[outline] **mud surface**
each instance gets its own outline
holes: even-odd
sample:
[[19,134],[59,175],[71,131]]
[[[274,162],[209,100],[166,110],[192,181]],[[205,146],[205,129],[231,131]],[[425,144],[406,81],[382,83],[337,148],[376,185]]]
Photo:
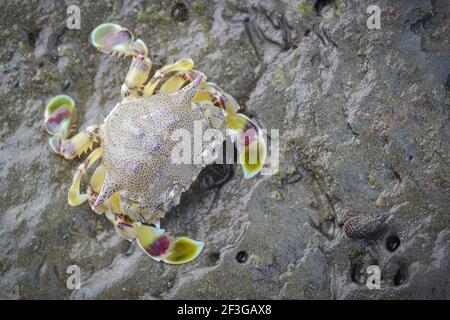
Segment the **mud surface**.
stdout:
[[[450,52],[450,4],[444,0],[378,1],[382,11],[382,30],[368,30],[366,7],[374,1],[197,1],[189,1],[186,12],[173,12],[174,1],[82,1],[80,30],[66,29],[66,4],[61,1],[10,1],[0,3],[0,111],[0,298],[127,299],[211,298],[342,299],[450,298],[449,96]],[[148,46],[156,68],[184,57],[192,57],[198,68],[235,97],[249,115],[255,117],[264,128],[280,129],[280,174],[260,177],[245,181],[238,166],[207,167],[177,207],[161,222],[174,235],[185,235],[206,242],[205,250],[193,263],[174,267],[153,262],[135,244],[119,238],[106,218],[92,213],[87,204],[70,208],[66,199],[73,172],[81,160],[67,161],[51,153],[43,127],[44,106],[50,97],[60,93],[70,94],[77,102],[80,128],[101,122],[120,98],[120,88],[130,62],[98,53],[88,42],[89,31],[102,22],[115,22],[132,29]],[[379,212],[391,213],[391,219],[375,241],[345,239],[342,226],[349,217]],[[73,291],[66,288],[67,266],[76,264],[81,267],[82,287]],[[381,270],[381,290],[368,290],[366,284],[368,265],[378,265]]]

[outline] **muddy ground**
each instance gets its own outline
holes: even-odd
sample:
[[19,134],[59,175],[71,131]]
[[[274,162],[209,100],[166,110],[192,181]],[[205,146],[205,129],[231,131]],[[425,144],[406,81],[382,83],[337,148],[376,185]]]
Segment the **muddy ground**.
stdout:
[[[242,298],[287,299],[363,299],[450,298],[450,184],[449,180],[450,28],[450,3],[444,0],[326,1],[301,0],[293,1],[186,1],[188,13],[185,17],[171,15],[175,1],[82,1],[80,31],[66,28],[68,1],[9,1],[0,3],[0,111],[0,297],[8,299],[103,299]],[[106,218],[92,213],[87,204],[70,208],[66,199],[72,175],[81,160],[68,161],[50,152],[43,126],[45,104],[54,95],[65,92],[77,101],[80,128],[101,122],[120,98],[120,89],[130,62],[97,52],[89,43],[88,35],[96,25],[106,22],[118,23],[134,31],[148,45],[155,69],[184,57],[194,58],[195,66],[236,98],[245,111],[267,129],[280,129],[280,173],[245,180],[239,166],[212,166],[204,169],[194,186],[183,197],[180,205],[168,214],[161,224],[174,235],[184,235],[206,242],[205,251],[191,264],[172,266],[156,263],[143,254],[136,244],[119,238]],[[345,239],[342,226],[351,216],[386,212],[392,216],[375,241]],[[81,268],[82,284],[78,291],[66,288],[66,268],[75,264]],[[381,7],[381,30],[368,30],[366,8],[375,3]],[[370,290],[365,286],[369,264],[381,267],[381,289]]]

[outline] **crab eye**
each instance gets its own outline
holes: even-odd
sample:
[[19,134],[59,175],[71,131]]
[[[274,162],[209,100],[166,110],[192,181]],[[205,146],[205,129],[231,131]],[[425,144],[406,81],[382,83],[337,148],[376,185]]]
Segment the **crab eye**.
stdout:
[[[102,24],[96,27],[92,32],[90,36],[90,39],[93,45],[100,50],[107,53],[117,53],[125,55],[133,55],[133,50],[130,45],[133,43],[134,39],[133,33],[131,31],[116,24],[106,23],[108,24]],[[140,44],[139,49],[144,50]]]

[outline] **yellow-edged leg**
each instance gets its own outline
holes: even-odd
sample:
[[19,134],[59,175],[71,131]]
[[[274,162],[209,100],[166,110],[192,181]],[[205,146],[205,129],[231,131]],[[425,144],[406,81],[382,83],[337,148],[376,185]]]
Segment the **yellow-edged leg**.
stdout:
[[133,59],[121,89],[121,93],[124,98],[135,98],[139,97],[139,94],[148,78],[152,66],[152,62],[148,56],[148,51],[147,47],[143,41],[139,39],[134,40],[134,36],[131,31],[116,24],[106,23],[98,26],[91,32],[91,43],[98,49],[103,52],[111,54],[116,54],[120,56],[131,56]]
[[103,147],[99,147],[92,151],[89,155],[79,166],[73,178],[72,184],[69,190],[68,195],[68,201],[69,205],[74,206],[79,205],[88,199],[88,194],[80,194],[80,187],[81,179],[88,169],[99,159],[103,156]]
[[174,238],[169,235],[162,229],[152,226],[137,223],[137,241],[140,248],[153,259],[157,261],[162,261],[169,264],[181,264],[189,262],[196,258],[200,254],[204,247],[204,243],[184,237]]
[[107,210],[107,204],[103,204],[97,207],[92,206],[97,198],[102,186],[105,179],[106,170],[104,164],[100,163],[96,168],[90,179],[90,181],[87,189],[88,201],[90,206],[93,211],[99,214],[105,214]]
[[160,69],[156,71],[152,78],[150,80],[145,86],[143,92],[143,96],[146,97],[153,95],[157,86],[160,82],[163,77],[173,72],[189,70],[193,69],[193,61],[190,59],[182,59],[172,64],[167,65]]

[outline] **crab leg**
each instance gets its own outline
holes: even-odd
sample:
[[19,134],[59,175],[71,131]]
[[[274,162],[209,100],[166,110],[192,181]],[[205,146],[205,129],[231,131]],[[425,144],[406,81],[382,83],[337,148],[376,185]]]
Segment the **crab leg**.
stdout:
[[106,170],[104,164],[100,163],[96,168],[94,172],[91,177],[89,185],[87,190],[88,200],[90,206],[93,211],[99,214],[105,214],[108,208],[106,204],[99,205],[96,209],[93,205],[98,196],[99,193],[105,179]]
[[133,59],[124,82],[121,89],[121,93],[123,97],[131,97],[136,98],[139,96],[139,92],[148,78],[152,66],[152,62],[148,56],[148,51],[147,47],[143,41],[139,39],[134,40],[134,36],[131,31],[116,24],[107,23],[97,26],[92,32],[90,38],[93,45],[101,51],[110,54],[116,54],[119,56],[131,56]]
[[189,71],[179,71],[174,75],[170,77],[162,84],[160,89],[159,92],[169,94],[174,93],[179,90],[186,84],[191,82],[196,77],[192,77]]
[[169,264],[181,264],[189,262],[196,258],[200,254],[204,247],[204,243],[184,237],[174,238],[169,235],[162,229],[147,225],[137,223],[137,241],[140,248],[153,259],[157,261],[162,261]]
[[[221,89],[217,87],[214,83],[210,82],[203,82],[197,92],[192,101],[193,103],[209,101],[215,106],[225,109],[225,102],[226,100],[224,94]],[[186,71],[180,71],[175,74],[167,79],[161,86],[159,92],[170,94],[175,92],[181,89],[184,85],[189,83],[199,76],[201,72],[194,70],[190,70]]]
[[92,151],[89,155],[79,166],[73,178],[72,184],[69,190],[68,195],[68,201],[69,205],[74,206],[79,205],[88,199],[88,194],[80,194],[80,188],[81,178],[86,172],[96,161],[102,157],[103,153],[103,147],[99,147]]
[[59,154],[60,154],[67,159],[72,159],[82,154],[86,151],[90,150],[93,146],[95,142],[98,142],[100,138],[99,134],[100,128],[98,125],[93,125],[88,127],[84,130],[80,132],[70,139],[61,139],[59,142]]
[[239,156],[239,161],[242,166],[245,178],[251,178],[260,172],[265,162],[267,152],[266,141],[263,131],[255,121],[238,112],[240,106],[233,97],[225,92],[215,84],[209,82],[202,92],[199,93],[199,96],[194,97],[193,102],[197,99],[208,100],[216,106],[225,109],[225,124],[226,128],[230,129],[232,139],[236,142]]
[[133,220],[128,216],[124,213],[121,202],[121,198],[120,193],[117,192],[111,196],[108,200],[103,203],[108,205],[106,216],[113,224],[116,231],[121,237],[131,241],[136,238],[137,234],[135,225]]
[[160,69],[156,71],[152,78],[150,80],[145,86],[143,92],[143,96],[146,97],[153,95],[157,86],[163,77],[172,72],[187,70],[191,70],[193,67],[193,61],[190,59],[181,59],[174,63],[169,65],[167,65]]

